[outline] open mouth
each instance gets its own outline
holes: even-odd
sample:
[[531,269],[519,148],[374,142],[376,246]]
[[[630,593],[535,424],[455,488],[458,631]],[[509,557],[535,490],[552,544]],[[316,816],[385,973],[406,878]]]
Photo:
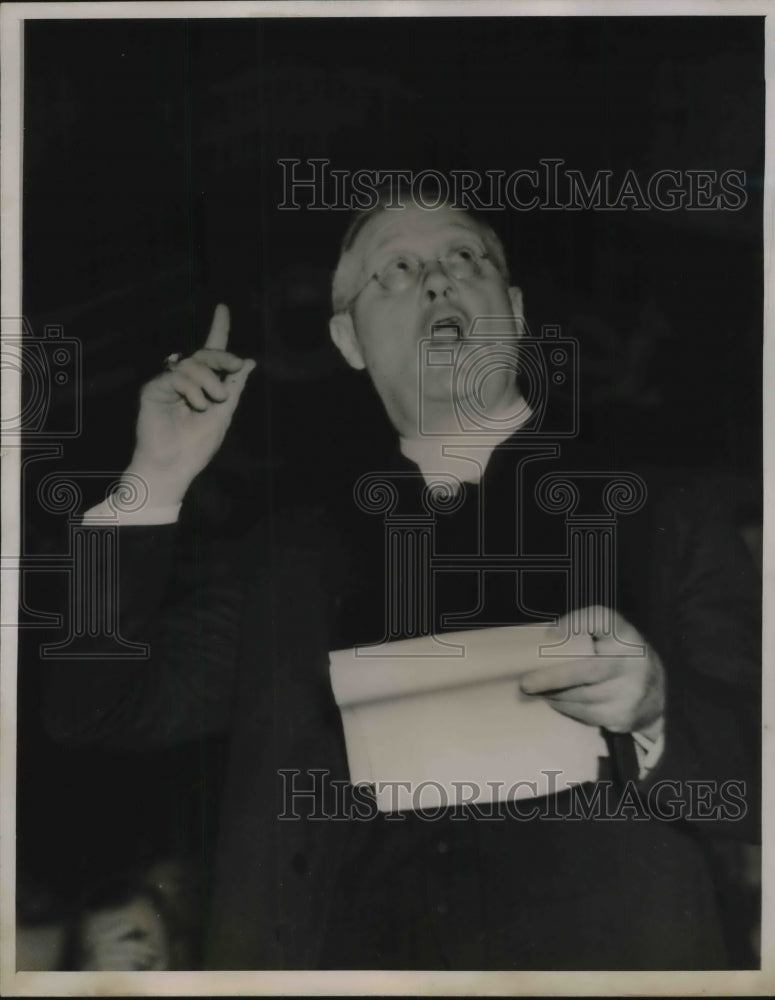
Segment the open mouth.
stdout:
[[438,319],[431,324],[431,337],[435,340],[455,341],[463,338],[463,321],[461,317],[456,315],[452,315]]

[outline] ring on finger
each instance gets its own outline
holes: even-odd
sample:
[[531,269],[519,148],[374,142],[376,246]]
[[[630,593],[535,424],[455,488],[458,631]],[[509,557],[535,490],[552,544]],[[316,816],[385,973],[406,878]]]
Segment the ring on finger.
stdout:
[[174,371],[182,359],[183,356],[182,352],[174,352],[167,356],[163,361],[164,368],[168,371]]

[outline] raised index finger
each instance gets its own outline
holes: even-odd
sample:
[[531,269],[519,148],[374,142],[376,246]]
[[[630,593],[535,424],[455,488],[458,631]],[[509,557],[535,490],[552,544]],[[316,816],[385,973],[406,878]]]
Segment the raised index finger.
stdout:
[[223,350],[227,347],[230,325],[230,315],[229,308],[225,304],[219,303],[215,309],[209,333],[205,342],[204,347],[214,349]]

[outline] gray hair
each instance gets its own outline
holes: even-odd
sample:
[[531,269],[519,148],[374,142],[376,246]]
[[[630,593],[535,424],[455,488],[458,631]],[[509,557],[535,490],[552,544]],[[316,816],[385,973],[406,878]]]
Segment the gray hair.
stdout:
[[[354,251],[354,246],[360,233],[372,218],[384,211],[399,211],[405,208],[405,204],[395,202],[395,192],[388,186],[377,191],[377,202],[368,208],[356,211],[352,217],[341,242],[338,263],[332,279],[332,305],[334,313],[346,312],[353,297],[354,272],[360,263]],[[441,201],[428,211],[433,211],[445,205],[465,214],[475,223],[490,258],[506,282],[510,283],[509,269],[503,244],[494,229],[477,213],[470,208],[460,208],[447,202]]]

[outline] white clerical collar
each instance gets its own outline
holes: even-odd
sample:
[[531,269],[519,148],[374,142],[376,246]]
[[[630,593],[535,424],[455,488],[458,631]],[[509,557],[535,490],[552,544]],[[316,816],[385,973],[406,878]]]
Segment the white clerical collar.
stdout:
[[426,482],[430,483],[440,477],[452,477],[460,482],[478,483],[483,475],[494,449],[530,419],[532,412],[528,406],[524,404],[511,420],[505,421],[492,431],[477,431],[423,436],[419,438],[400,438],[400,450],[409,459],[417,464]]

